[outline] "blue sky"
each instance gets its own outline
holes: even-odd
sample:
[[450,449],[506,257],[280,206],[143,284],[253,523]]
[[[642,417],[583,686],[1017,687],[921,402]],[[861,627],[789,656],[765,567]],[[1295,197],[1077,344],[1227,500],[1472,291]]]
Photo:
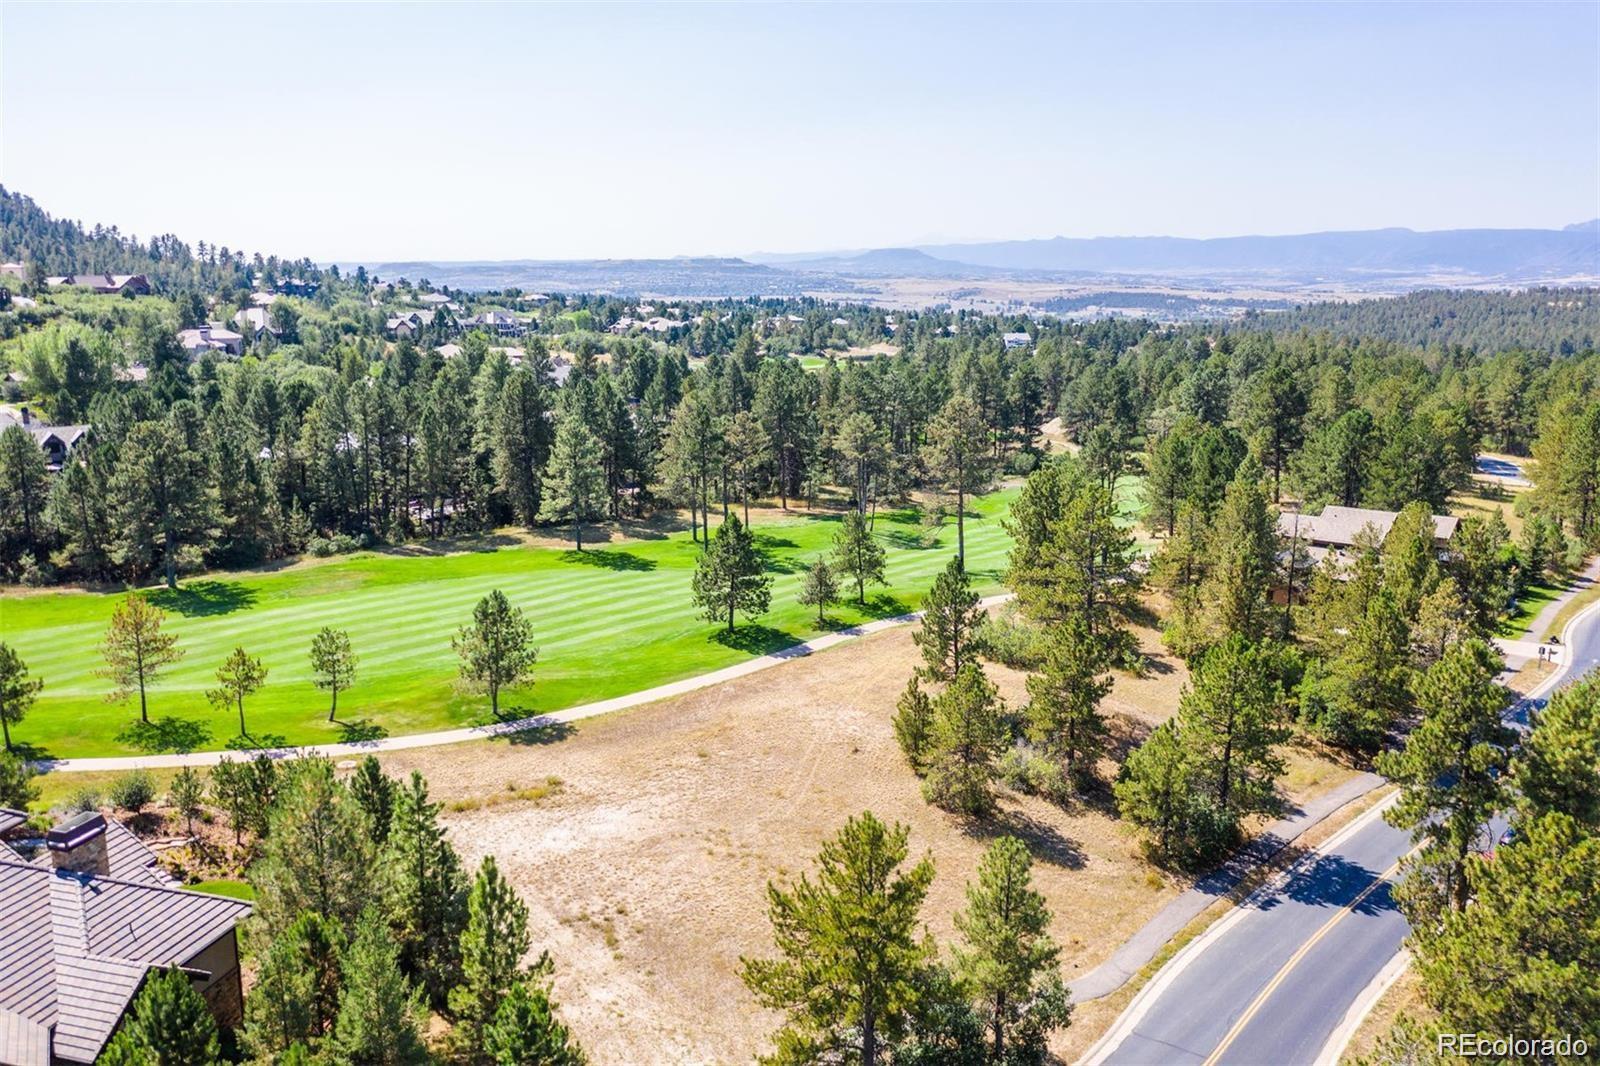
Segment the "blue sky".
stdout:
[[1600,215],[1600,5],[806,5],[84,5],[6,2],[0,9],[0,180],[61,216],[325,260],[608,257],[858,248],[935,240],[1141,234],[1204,236],[1379,227],[1558,226]]

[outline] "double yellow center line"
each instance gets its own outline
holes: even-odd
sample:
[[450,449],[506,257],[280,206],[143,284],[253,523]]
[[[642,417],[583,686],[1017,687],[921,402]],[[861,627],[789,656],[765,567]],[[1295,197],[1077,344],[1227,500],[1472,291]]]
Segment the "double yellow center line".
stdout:
[[1335,914],[1289,958],[1251,1003],[1206,1060],[1203,1066],[1215,1066],[1273,993],[1314,946],[1330,932],[1333,927],[1394,875],[1405,860],[1418,849],[1413,849],[1379,875],[1357,895]]

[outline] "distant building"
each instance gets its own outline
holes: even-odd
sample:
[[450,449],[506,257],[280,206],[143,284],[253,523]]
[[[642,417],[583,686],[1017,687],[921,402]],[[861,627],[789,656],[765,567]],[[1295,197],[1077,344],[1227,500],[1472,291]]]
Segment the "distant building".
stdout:
[[1005,332],[1002,339],[1006,350],[1011,350],[1021,348],[1026,348],[1032,345],[1032,336],[1026,332]]
[[386,323],[386,330],[397,338],[404,337],[415,339],[429,326],[434,322],[437,312],[430,310],[413,310],[390,316]]
[[[10,1066],[49,1066],[56,1063],[93,1063],[101,1054],[152,970],[181,967],[221,1024],[233,1028],[242,1023],[243,1005],[236,926],[252,909],[247,902],[180,889],[160,869],[153,854],[127,828],[89,811],[50,829],[37,855],[30,857],[22,847],[0,842],[0,1061]],[[0,837],[17,829],[27,820],[23,812],[0,809]]]
[[193,361],[209,351],[238,356],[242,354],[244,336],[219,323],[211,322],[197,328],[179,331],[177,337],[180,345]]
[[18,426],[32,435],[44,453],[47,467],[53,471],[62,468],[71,453],[87,436],[91,428],[88,424],[68,425],[54,425],[35,418],[28,407],[22,406],[16,416],[0,410],[0,433],[14,426]]
[[142,274],[86,274],[79,274],[47,277],[46,284],[52,287],[84,287],[101,294],[119,294],[126,291],[138,295],[150,295],[151,289],[147,277]]
[[277,336],[281,333],[272,323],[267,308],[261,305],[239,310],[233,317],[232,322],[242,334],[250,336],[252,340],[260,340],[265,333]]
[[460,320],[460,325],[463,330],[482,329],[501,337],[519,337],[525,334],[528,329],[526,322],[505,311],[492,310]]
[[7,277],[13,277],[19,279],[25,279],[27,271],[25,264],[18,262],[7,262],[0,265],[0,276]]

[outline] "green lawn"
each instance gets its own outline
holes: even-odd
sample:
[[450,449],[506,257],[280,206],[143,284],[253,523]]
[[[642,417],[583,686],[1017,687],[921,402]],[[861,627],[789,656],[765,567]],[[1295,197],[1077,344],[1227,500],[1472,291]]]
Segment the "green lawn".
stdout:
[[[217,667],[236,644],[263,658],[270,673],[265,688],[246,702],[247,722],[255,737],[309,744],[454,727],[488,720],[487,699],[455,689],[457,661],[449,641],[481,596],[498,587],[529,616],[541,650],[533,684],[501,695],[502,715],[521,716],[604,699],[716,669],[816,635],[815,616],[796,602],[800,571],[815,555],[828,549],[839,517],[801,514],[780,523],[757,523],[756,536],[774,577],[772,611],[731,638],[697,616],[688,591],[698,550],[686,533],[581,553],[548,548],[516,547],[445,554],[367,552],[274,573],[220,574],[190,579],[176,592],[150,590],[144,594],[164,608],[187,656],[150,691],[151,719],[171,718],[171,733],[200,726],[206,735],[188,738],[186,747],[221,748],[238,732],[233,713],[213,709],[203,697]],[[77,592],[0,595],[0,631],[45,685],[37,704],[12,735],[37,758],[101,756],[138,750],[118,735],[137,718],[137,702],[107,703],[99,647],[117,595]],[[888,551],[890,588],[870,590],[868,608],[843,605],[829,612],[834,625],[910,611],[954,550],[955,523],[947,521],[933,547],[922,547],[918,512],[879,513],[875,532]],[[1015,493],[1015,488],[973,501],[966,527],[969,572],[985,592],[997,590],[1009,543],[999,520]],[[340,695],[340,723],[328,723],[326,694],[312,686],[307,652],[312,636],[322,625],[346,629],[361,660],[354,688]]]
[[220,879],[200,882],[192,885],[183,886],[193,891],[228,897],[252,902],[256,898],[254,888],[249,884],[242,881]]
[[1516,607],[1502,620],[1497,630],[1498,636],[1514,639],[1533,636],[1528,632],[1533,621],[1541,611],[1564,592],[1564,588],[1542,583],[1529,586],[1518,599]]

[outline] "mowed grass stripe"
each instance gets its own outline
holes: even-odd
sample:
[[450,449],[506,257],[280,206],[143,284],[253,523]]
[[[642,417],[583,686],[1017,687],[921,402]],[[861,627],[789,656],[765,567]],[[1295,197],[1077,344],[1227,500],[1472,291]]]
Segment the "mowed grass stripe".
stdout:
[[[686,626],[698,625],[698,613],[682,594],[683,578],[674,571],[596,574],[582,566],[559,571],[535,570],[508,580],[492,576],[431,593],[427,613],[450,617],[449,633],[469,616],[472,605],[492,588],[500,588],[521,607],[538,634],[555,632],[555,639],[541,640],[541,647],[571,646],[624,624],[681,622]],[[256,612],[246,649],[270,663],[278,663],[283,680],[310,680],[305,653],[312,635],[325,623],[349,629],[353,637],[379,638],[383,651],[362,657],[369,668],[414,658],[436,664],[455,661],[447,639],[442,643],[435,628],[406,630],[403,623],[417,615],[418,602],[409,597],[394,603],[383,587],[340,596],[335,606],[297,618],[282,608]],[[904,551],[894,555],[887,569],[892,586],[929,579],[948,562],[948,551],[936,548]],[[185,639],[186,663],[219,661],[245,637],[231,626],[212,625],[198,637]],[[996,522],[976,523],[968,538],[969,564],[979,581],[990,556],[1003,557],[1004,533]],[[774,599],[797,595],[800,573],[774,575]],[[201,690],[211,682],[207,672],[183,681],[182,672],[174,675],[171,690]],[[91,695],[104,691],[104,682],[97,679],[88,687],[63,687],[57,690],[62,695]],[[620,600],[637,605],[622,611],[598,612],[591,609]],[[66,661],[66,656],[45,656],[34,668],[41,672]],[[98,641],[103,631],[93,624],[85,629]],[[588,621],[573,625],[574,616]]]
[[[236,730],[231,714],[212,709],[202,697],[217,664],[236,644],[263,658],[270,672],[267,688],[246,703],[252,732],[281,736],[293,744],[341,740],[339,726],[325,723],[327,695],[313,688],[307,654],[310,638],[324,624],[349,630],[362,663],[355,688],[340,696],[341,719],[366,719],[395,735],[485,720],[485,700],[454,688],[457,663],[449,640],[484,593],[500,587],[527,614],[542,652],[533,685],[505,694],[502,708],[522,715],[634,691],[724,666],[816,634],[814,612],[795,603],[802,571],[816,555],[829,552],[838,517],[797,514],[793,519],[756,525],[757,538],[773,569],[773,610],[729,643],[692,606],[688,590],[699,548],[684,534],[595,550],[580,561],[567,550],[522,547],[434,556],[374,553],[265,574],[217,575],[185,582],[177,600],[157,589],[146,594],[162,603],[187,655],[151,692],[151,715],[182,717],[211,727],[214,747]],[[75,593],[0,596],[0,629],[47,686],[18,736],[42,756],[87,756],[127,751],[115,737],[134,717],[133,705],[105,703],[99,645],[118,596]],[[924,533],[914,513],[879,513],[876,532],[888,555],[889,590],[870,589],[868,612],[847,601],[830,610],[830,621],[845,625],[913,608],[955,547],[955,527],[947,522],[927,548],[916,545]],[[977,499],[966,524],[969,571],[984,590],[995,589],[1009,543],[999,521],[1014,491]]]

